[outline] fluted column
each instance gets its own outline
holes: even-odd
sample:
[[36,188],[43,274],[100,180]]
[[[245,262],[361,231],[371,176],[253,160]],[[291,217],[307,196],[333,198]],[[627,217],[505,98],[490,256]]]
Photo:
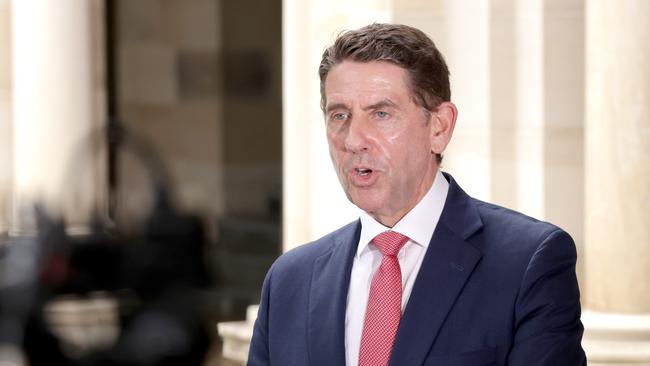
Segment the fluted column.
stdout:
[[[28,233],[34,229],[30,217],[31,206],[36,202],[41,202],[51,211],[65,214],[70,226],[80,226],[103,195],[102,182],[103,163],[97,158],[101,140],[99,136],[101,96],[95,87],[101,81],[97,51],[102,49],[98,34],[101,24],[99,1],[77,0],[12,0],[11,5],[12,28],[13,182],[13,216],[10,230],[15,234]],[[94,134],[96,141],[88,140]]]
[[587,1],[586,126],[586,231],[585,266],[586,284],[584,302],[587,309],[583,318],[586,329],[584,342],[592,365],[607,365],[625,362],[650,362],[650,102],[650,2],[643,0],[624,0],[615,2]]
[[445,56],[451,72],[452,100],[458,105],[459,115],[454,134],[443,161],[443,169],[453,174],[467,192],[476,197],[496,203],[557,224],[571,233],[580,251],[583,240],[583,183],[584,25],[584,2],[580,0],[435,0],[399,2],[393,4],[393,19],[397,22],[416,25],[429,34]]

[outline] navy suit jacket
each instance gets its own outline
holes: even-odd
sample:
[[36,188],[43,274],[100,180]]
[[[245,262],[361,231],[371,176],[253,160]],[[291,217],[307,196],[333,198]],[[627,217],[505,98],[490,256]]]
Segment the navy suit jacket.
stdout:
[[[579,366],[587,364],[581,345],[583,329],[580,319],[579,291],[575,272],[576,252],[574,242],[568,234],[557,227],[510,210],[473,199],[466,194],[449,175],[445,175],[450,184],[447,200],[418,274],[401,320],[390,361],[391,366],[437,365],[444,366],[462,366],[504,365],[517,366],[553,365]],[[255,323],[248,365],[307,366],[326,366],[345,365],[345,312],[351,269],[360,235],[360,223],[356,221],[320,239],[287,252],[273,264],[264,281],[258,317]]]

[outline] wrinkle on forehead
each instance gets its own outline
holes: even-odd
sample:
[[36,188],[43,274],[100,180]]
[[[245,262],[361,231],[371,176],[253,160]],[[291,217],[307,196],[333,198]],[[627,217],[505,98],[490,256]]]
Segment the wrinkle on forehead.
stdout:
[[417,105],[417,100],[413,94],[408,71],[399,66],[388,62],[379,61],[361,62],[347,60],[334,66],[330,71],[325,81],[325,105],[323,109],[327,112],[329,104],[349,103],[348,99],[353,99],[361,102],[364,107],[375,103],[389,96],[392,101],[397,104],[412,102]]

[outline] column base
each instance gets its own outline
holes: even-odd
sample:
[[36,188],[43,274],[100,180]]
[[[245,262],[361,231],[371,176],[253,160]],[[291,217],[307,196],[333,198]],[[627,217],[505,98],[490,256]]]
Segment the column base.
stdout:
[[222,358],[244,365],[247,361],[251,341],[253,333],[253,328],[257,315],[258,305],[250,305],[247,310],[247,317],[246,321],[239,321],[217,323],[218,332],[223,341],[222,354]]
[[582,316],[585,331],[582,344],[587,354],[589,366],[633,365],[637,366],[644,365],[650,366],[650,314],[626,314],[585,311]]

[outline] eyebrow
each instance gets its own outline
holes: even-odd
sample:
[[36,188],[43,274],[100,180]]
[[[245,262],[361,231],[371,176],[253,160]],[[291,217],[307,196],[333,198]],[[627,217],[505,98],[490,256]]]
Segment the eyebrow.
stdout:
[[[399,106],[394,102],[388,98],[384,98],[378,102],[370,105],[363,108],[364,111],[381,109],[388,107],[399,109]],[[328,113],[333,110],[340,109],[350,110],[349,106],[344,103],[335,103],[331,104],[327,104],[325,112]]]
[[364,111],[382,109],[388,107],[392,108],[399,109],[399,106],[394,102],[388,98],[384,98],[378,102],[363,108]]
[[332,103],[334,104],[330,104],[326,105],[326,107],[325,112],[328,113],[334,110],[338,109],[342,109],[349,110],[350,108],[344,103]]

